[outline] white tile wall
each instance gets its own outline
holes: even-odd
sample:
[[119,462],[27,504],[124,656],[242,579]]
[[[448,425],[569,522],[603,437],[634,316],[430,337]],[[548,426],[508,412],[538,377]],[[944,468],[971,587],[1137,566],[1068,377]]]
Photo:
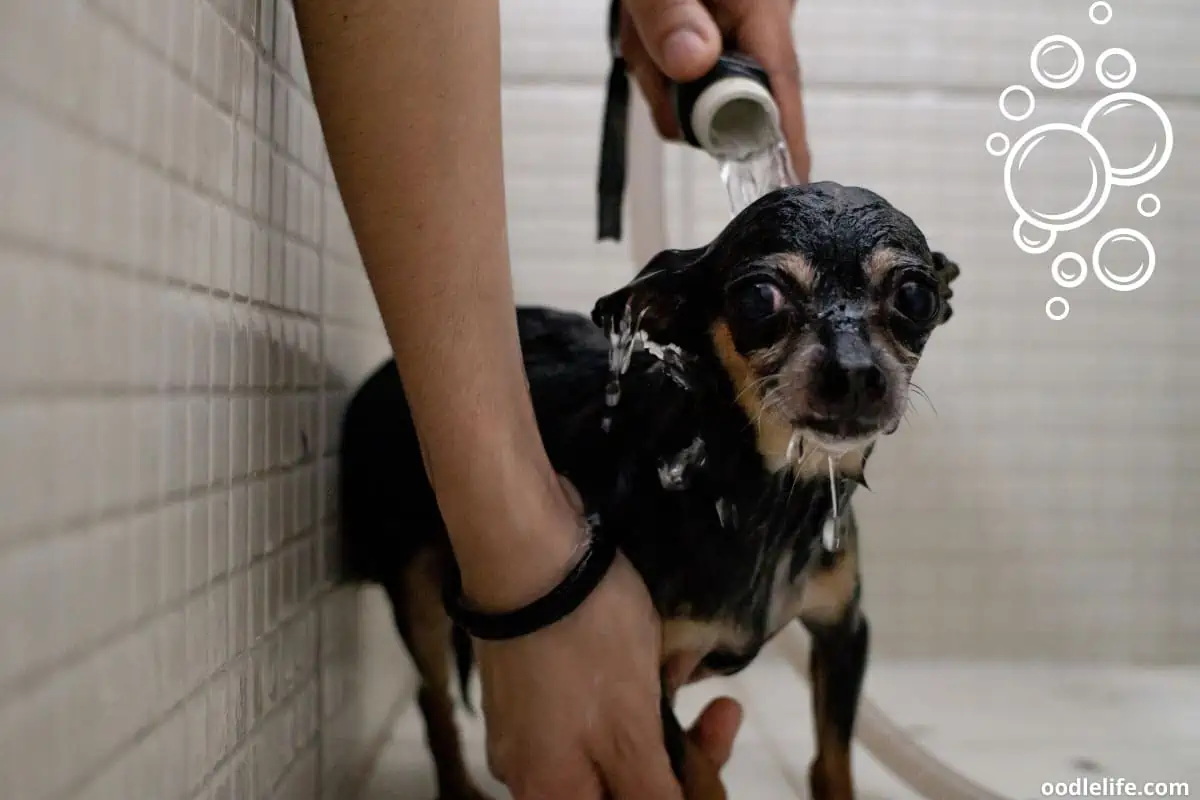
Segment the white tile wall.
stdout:
[[[342,797],[410,677],[377,594],[333,591],[328,583],[337,416],[349,391],[387,352],[348,225],[327,165],[287,0],[7,0],[0,8],[0,796],[27,799]],[[1194,662],[1200,653],[1197,581],[1195,426],[1187,402],[1200,380],[1190,347],[1200,285],[1186,276],[1197,173],[1197,66],[1189,45],[1200,30],[1200,11],[1184,0],[1113,0],[1114,21],[1100,30],[1086,22],[1087,2],[802,2],[795,20],[807,77],[817,176],[874,186],[906,209],[964,266],[956,320],[934,343],[920,379],[936,404],[880,451],[863,510],[880,653]],[[1070,321],[1050,326],[1041,311],[1052,290],[1046,260],[1015,251],[997,161],[983,154],[984,137],[1003,128],[994,100],[1002,87],[1023,80],[1033,42],[1059,31],[1077,37],[1088,54],[1123,45],[1139,57],[1137,87],[1162,101],[1176,126],[1177,154],[1155,186],[1164,211],[1143,226],[1159,247],[1159,274],[1141,293],[1117,296],[1090,283],[1073,291]],[[504,0],[505,146],[515,275],[520,299],[582,309],[632,271],[627,246],[594,243],[595,170],[605,69],[604,1]],[[723,193],[704,159],[673,148],[667,190],[673,243],[704,240],[724,222]],[[1039,114],[1077,116],[1098,94],[1091,75],[1060,100],[1039,95]],[[1038,185],[1050,192],[1072,175],[1067,166]],[[1128,205],[1112,209],[1113,224],[1130,218]],[[1134,141],[1119,132],[1114,153]]]
[[0,12],[0,425],[0,796],[26,799],[193,798],[338,798],[361,771],[409,674],[390,631],[381,636],[379,602],[329,586],[336,415],[347,389],[387,351],[326,161],[289,4],[283,0],[13,1]]

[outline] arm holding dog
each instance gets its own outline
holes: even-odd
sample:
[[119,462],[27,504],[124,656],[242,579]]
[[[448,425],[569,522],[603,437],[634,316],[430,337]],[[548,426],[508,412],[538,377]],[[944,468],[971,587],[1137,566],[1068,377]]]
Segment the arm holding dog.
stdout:
[[[519,351],[507,246],[500,126],[499,4],[445,0],[434,3],[395,3],[376,0],[296,2],[297,19],[331,161],[402,378],[430,480],[469,596],[486,609],[509,610],[537,598],[561,580],[582,542],[582,521],[548,460],[535,423]],[[681,798],[663,746],[658,704],[659,622],[640,577],[620,558],[598,588],[570,618],[524,638],[479,647],[491,766],[517,797],[599,798],[605,786],[614,798]],[[700,722],[694,734],[719,755],[737,728],[726,703]],[[470,785],[459,780],[451,789],[469,797]]]

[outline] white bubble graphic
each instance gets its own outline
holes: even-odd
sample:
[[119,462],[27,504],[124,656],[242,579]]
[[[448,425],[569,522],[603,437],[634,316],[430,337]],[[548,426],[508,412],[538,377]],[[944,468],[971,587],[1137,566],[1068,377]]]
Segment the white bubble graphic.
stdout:
[[[1009,121],[1018,122],[1026,120],[1033,114],[1036,104],[1032,91],[1023,85],[1014,85],[1006,88],[1001,94],[999,100],[999,107],[1002,115]],[[1020,94],[1026,98],[1027,104],[1025,111],[1019,113],[1008,110],[1008,100],[1014,94]]]
[[[1055,232],[1063,232],[1079,228],[1091,221],[1101,211],[1111,192],[1110,165],[1107,154],[1097,139],[1085,130],[1067,123],[1049,123],[1030,130],[1018,139],[1009,151],[1006,162],[1004,180],[1006,194],[1011,205],[1021,219],[1036,227]],[[1082,194],[1082,199],[1072,208],[1054,213],[1029,207],[1030,203],[1021,201],[1014,186],[1014,177],[1024,166],[1030,155],[1040,147],[1049,146],[1060,143],[1073,144],[1078,152],[1079,144],[1083,145],[1082,156],[1086,161],[1085,170],[1090,173],[1091,185]],[[1019,229],[1014,229],[1014,238]]]
[[[1053,321],[1063,321],[1068,315],[1070,310],[1070,306],[1067,300],[1061,296],[1056,296],[1047,301],[1045,308],[1045,312],[1048,318]],[[1055,309],[1060,307],[1060,311]]]
[[1053,230],[1048,230],[1031,225],[1027,219],[1018,216],[1013,229],[1013,238],[1019,249],[1028,254],[1039,255],[1048,252],[1053,246],[1057,237],[1057,232]]
[[[1098,57],[1095,67],[1097,78],[1104,87],[1111,90],[1121,90],[1131,85],[1136,75],[1137,66],[1136,61],[1130,52],[1122,48],[1111,48],[1106,50]],[[1118,62],[1110,65],[1110,61]]]
[[1140,214],[1147,218],[1151,218],[1157,215],[1161,209],[1161,202],[1157,195],[1150,193],[1146,193],[1139,197],[1137,203],[1137,209]]
[[[1082,255],[1074,252],[1063,252],[1052,261],[1051,273],[1053,279],[1061,288],[1070,289],[1078,287],[1085,281],[1088,273],[1088,263]],[[1065,262],[1071,262],[1075,265],[1073,271],[1078,273],[1073,275],[1068,275],[1064,267]]]
[[1116,92],[1101,99],[1087,112],[1080,128],[1090,133],[1095,125],[1131,109],[1141,109],[1151,111],[1160,126],[1161,142],[1157,138],[1150,146],[1148,153],[1142,161],[1130,166],[1111,166],[1111,184],[1119,186],[1135,186],[1143,184],[1158,175],[1170,159],[1174,143],[1173,131],[1169,118],[1158,103],[1143,95],[1133,92]]
[[[1030,67],[1034,78],[1044,87],[1055,90],[1067,88],[1077,82],[1084,72],[1086,60],[1080,45],[1073,38],[1060,34],[1054,34],[1044,38],[1033,48],[1030,59]],[[1042,64],[1044,58],[1066,50],[1071,58],[1071,66],[1063,72],[1056,73],[1048,71]]]
[[1111,21],[1113,14],[1113,10],[1110,3],[1099,0],[1091,5],[1089,9],[1089,17],[1092,22],[1097,25],[1104,25]]
[[[1142,287],[1149,281],[1155,269],[1156,255],[1153,245],[1145,235],[1133,229],[1127,228],[1119,228],[1108,232],[1097,242],[1092,255],[1092,268],[1097,279],[1110,290],[1121,292],[1130,292]],[[1123,275],[1115,274],[1104,262],[1104,250],[1114,244],[1134,242],[1142,250],[1140,263],[1133,271]]]
[[[992,132],[985,141],[988,154],[1004,160],[1004,192],[1016,215],[1011,235],[1020,252],[1040,256],[1053,250],[1059,234],[1079,229],[1095,220],[1115,192],[1147,184],[1164,170],[1174,151],[1174,132],[1168,115],[1156,101],[1131,89],[1138,75],[1138,63],[1130,49],[1109,46],[1092,59],[1096,79],[1108,94],[1095,102],[1082,119],[1037,125],[1022,133]],[[1134,228],[1117,227],[1098,237],[1089,261],[1079,252],[1061,252],[1050,260],[1051,278],[1060,289],[1070,290],[1085,284],[1090,272],[1108,290],[1132,293],[1150,281],[1156,266],[1156,250],[1147,236]],[[1062,90],[1077,84],[1089,66],[1088,56],[1075,38],[1059,32],[1041,38],[1030,52],[1029,65],[1033,79],[1048,90]],[[1021,123],[1033,116],[1037,100],[1027,84],[1010,85],[999,95],[999,111],[1005,120]],[[1136,201],[1136,212],[1145,219],[1157,216],[1163,206],[1159,196],[1146,186]],[[1088,17],[1092,24],[1103,27],[1114,19],[1114,3],[1098,0],[1089,4]],[[1052,296],[1044,306],[1048,318],[1057,322],[1068,318],[1071,306],[1063,296]]]

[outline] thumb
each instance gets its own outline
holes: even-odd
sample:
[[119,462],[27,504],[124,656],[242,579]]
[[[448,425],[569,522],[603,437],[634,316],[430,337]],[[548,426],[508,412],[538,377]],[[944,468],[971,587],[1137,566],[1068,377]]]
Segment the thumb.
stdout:
[[659,69],[669,78],[678,82],[686,82],[700,78],[712,68],[719,58],[722,46],[721,34],[714,20],[700,0],[624,0],[625,5],[646,50]]

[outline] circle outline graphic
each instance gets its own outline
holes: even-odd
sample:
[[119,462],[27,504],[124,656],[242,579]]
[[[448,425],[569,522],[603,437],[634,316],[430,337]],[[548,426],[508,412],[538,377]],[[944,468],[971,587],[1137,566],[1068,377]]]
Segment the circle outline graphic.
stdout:
[[[994,132],[988,136],[985,145],[987,152],[991,155],[997,157],[1001,157],[1007,154],[1011,148],[1011,141],[1007,135],[1001,132]],[[1001,143],[999,147],[994,149],[992,145],[993,140],[999,140]]]
[[[1068,88],[1078,82],[1086,67],[1086,59],[1080,44],[1070,37],[1062,34],[1052,34],[1044,38],[1035,45],[1030,55],[1030,66],[1034,79],[1047,89],[1058,90]],[[1072,51],[1076,59],[1075,64],[1071,71],[1062,76],[1056,77],[1048,76],[1039,68],[1038,60],[1044,49],[1048,44],[1062,44]]]
[[[1107,153],[1096,137],[1082,127],[1066,123],[1048,123],[1027,131],[1011,146],[1005,163],[1004,184],[1005,193],[1011,206],[1018,216],[1034,226],[1043,230],[1055,232],[1065,232],[1080,228],[1092,221],[1104,208],[1109,198],[1114,182],[1111,178],[1113,170]],[[1035,219],[1020,205],[1016,198],[1012,183],[1012,169],[1013,163],[1027,141],[1055,131],[1069,132],[1080,136],[1091,145],[1100,158],[1103,179],[1099,197],[1091,210],[1079,219],[1068,223],[1049,223]],[[1013,229],[1016,236],[1017,228]]]
[[1169,161],[1173,152],[1174,140],[1173,129],[1167,114],[1157,102],[1146,96],[1135,92],[1117,92],[1100,99],[1089,110],[1078,127],[1090,135],[1089,128],[1096,118],[1110,106],[1123,101],[1136,104],[1141,104],[1150,109],[1159,119],[1162,124],[1165,135],[1165,145],[1157,163],[1143,175],[1137,175],[1138,167],[1126,168],[1117,168],[1110,165],[1109,172],[1111,184],[1118,186],[1136,186],[1147,182],[1158,175]]
[[[1088,262],[1083,256],[1075,252],[1064,252],[1055,257],[1051,266],[1051,275],[1056,284],[1065,289],[1073,289],[1083,284],[1087,277],[1089,270]],[[1079,276],[1072,278],[1067,278],[1062,275],[1061,265],[1068,260],[1076,263],[1079,268]]]
[[[1113,10],[1110,4],[1104,0],[1097,0],[1097,2],[1092,3],[1088,12],[1090,21],[1094,24],[1099,25],[1106,25],[1113,19]],[[1098,18],[1096,12],[1099,8],[1107,12],[1107,16],[1102,19]]]
[[[1150,239],[1140,232],[1130,228],[1118,228],[1109,231],[1097,241],[1092,254],[1092,269],[1097,279],[1108,289],[1119,292],[1132,292],[1144,286],[1153,275],[1156,264],[1156,253]],[[1101,265],[1099,258],[1104,246],[1120,236],[1125,236],[1135,239],[1145,247],[1148,257],[1144,270],[1135,274],[1136,278],[1127,282],[1122,282],[1111,277]]]
[[[1066,319],[1070,312],[1070,304],[1066,299],[1060,296],[1050,297],[1045,306],[1045,313],[1050,320],[1057,322]],[[1051,307],[1056,303],[1060,303],[1063,308],[1061,314],[1057,315],[1051,311]]]
[[[1135,78],[1137,70],[1136,60],[1130,52],[1123,48],[1113,47],[1102,52],[1095,62],[1095,71],[1098,81],[1107,89],[1116,91],[1124,89],[1131,85]],[[1106,75],[1102,67],[1107,58],[1118,56],[1125,58],[1129,68],[1128,74],[1124,78],[1113,80]]]
[[[1026,86],[1020,84],[1016,84],[1006,88],[1001,92],[998,103],[1002,115],[1008,120],[1014,122],[1021,122],[1027,120],[1034,112],[1036,105],[1036,99],[1032,91]],[[1028,109],[1020,115],[1014,114],[1007,109],[1005,104],[1008,97],[1012,92],[1022,93],[1028,99],[1029,105]]]
[[1054,246],[1057,236],[1057,231],[1032,225],[1035,229],[1047,234],[1047,238],[1045,242],[1039,245],[1029,245],[1021,235],[1020,230],[1023,224],[1030,221],[1026,218],[1018,215],[1013,228],[1013,239],[1019,249],[1026,254],[1035,255],[1045,254]]
[[[1139,197],[1136,203],[1137,210],[1143,217],[1152,218],[1158,214],[1161,210],[1161,200],[1155,193],[1145,193]],[[1154,202],[1154,211],[1148,211],[1143,208],[1143,202],[1148,200]]]

